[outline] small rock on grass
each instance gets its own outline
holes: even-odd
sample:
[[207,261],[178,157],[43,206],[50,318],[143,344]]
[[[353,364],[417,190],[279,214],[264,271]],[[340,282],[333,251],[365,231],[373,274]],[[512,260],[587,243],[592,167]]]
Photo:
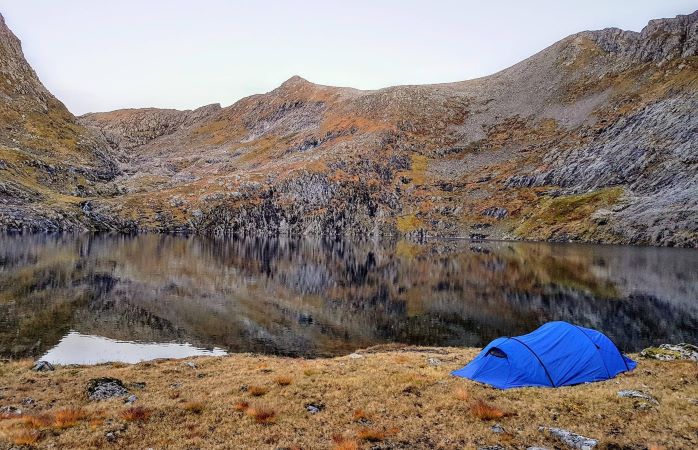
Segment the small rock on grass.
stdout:
[[539,431],[548,432],[553,437],[566,445],[570,448],[580,450],[591,450],[598,445],[598,441],[595,439],[585,437],[561,428],[545,427],[540,427]]
[[505,430],[500,424],[496,423],[491,427],[491,431],[495,433],[505,433]]
[[439,366],[443,363],[442,362],[440,359],[431,357],[427,359],[428,364],[432,366]]
[[43,361],[43,360],[35,363],[35,364],[32,368],[33,371],[51,371],[55,370],[54,366],[50,363],[47,361]]
[[650,402],[658,405],[659,403],[657,399],[650,395],[640,391],[636,390],[620,390],[617,395],[622,398],[634,398],[646,400]]
[[304,405],[306,409],[309,413],[314,414],[321,412],[324,408],[324,405],[320,403],[308,403]]
[[5,407],[0,407],[0,414],[10,416],[19,416],[22,414],[22,410],[16,407],[12,406],[3,406]]
[[127,397],[124,402],[127,404],[132,404],[136,402],[137,400],[137,396],[132,394]]
[[129,393],[121,380],[115,378],[104,377],[92,379],[88,382],[87,390],[88,396],[91,400],[104,400],[115,397],[123,397],[128,395]]
[[357,359],[364,358],[364,356],[355,352],[350,354],[347,356],[351,359]]

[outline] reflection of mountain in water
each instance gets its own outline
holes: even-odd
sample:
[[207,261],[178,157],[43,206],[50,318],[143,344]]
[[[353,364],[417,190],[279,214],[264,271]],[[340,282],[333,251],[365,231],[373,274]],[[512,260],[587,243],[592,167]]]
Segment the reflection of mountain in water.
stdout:
[[472,247],[465,242],[441,241],[421,245],[405,242],[356,244],[318,239],[272,239],[216,240],[170,236],[0,235],[0,350],[4,356],[35,355],[56,344],[70,329],[114,339],[149,342],[188,342],[199,347],[312,356],[339,354],[378,343],[395,341],[431,345],[480,345],[497,336],[524,333],[549,320],[566,320],[605,331],[626,351],[660,342],[695,341],[698,334],[697,280],[698,252],[690,250],[514,243],[487,243]]

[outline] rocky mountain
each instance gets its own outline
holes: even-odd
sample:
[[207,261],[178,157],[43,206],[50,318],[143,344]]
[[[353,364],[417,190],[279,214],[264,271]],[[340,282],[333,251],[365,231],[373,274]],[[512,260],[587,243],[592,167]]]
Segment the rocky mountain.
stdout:
[[[42,91],[22,97],[29,108],[44,97],[52,99],[65,122],[45,124],[44,130],[80,134],[72,153],[78,160],[61,159],[66,170],[100,166],[78,189],[67,181],[57,186],[42,184],[66,197],[60,207],[71,211],[70,220],[51,221],[56,226],[128,231],[188,231],[209,234],[282,234],[454,236],[686,246],[698,246],[698,101],[698,13],[651,21],[640,33],[615,29],[579,33],[558,42],[518,64],[488,77],[448,84],[392,87],[373,91],[321,86],[295,76],[270,93],[247,97],[230,106],[210,105],[191,111],[140,109],[88,114],[75,120],[39,83],[32,71],[23,83]],[[44,228],[46,198],[17,199],[18,214],[0,213],[0,221],[10,228]],[[6,28],[2,35],[3,74],[29,70],[16,40]],[[34,159],[49,158],[28,144],[14,146]],[[0,162],[0,180],[6,185],[10,174],[4,154]],[[2,98],[2,108],[19,107],[17,101]],[[3,128],[2,143],[11,134]]]

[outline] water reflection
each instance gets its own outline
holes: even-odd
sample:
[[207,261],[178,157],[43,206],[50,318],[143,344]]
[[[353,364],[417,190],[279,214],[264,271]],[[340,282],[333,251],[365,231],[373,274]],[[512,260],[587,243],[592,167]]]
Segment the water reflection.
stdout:
[[188,343],[140,343],[114,340],[98,336],[85,335],[77,332],[71,331],[54,347],[40,358],[54,364],[95,364],[109,362],[135,363],[147,360],[166,358],[182,358],[194,356],[222,356],[226,354],[224,350],[217,348],[209,350],[195,347]]
[[625,352],[662,342],[696,342],[698,334],[698,252],[692,250],[557,244],[437,242],[416,244],[405,241],[353,243],[310,238],[221,240],[177,236],[47,235],[0,235],[0,352],[4,357],[38,356],[55,346],[72,330],[83,334],[130,342],[188,343],[197,348],[220,348],[230,352],[251,351],[290,355],[323,356],[341,354],[379,343],[398,342],[429,345],[480,346],[497,336],[524,333],[549,320],[565,320],[607,332]]

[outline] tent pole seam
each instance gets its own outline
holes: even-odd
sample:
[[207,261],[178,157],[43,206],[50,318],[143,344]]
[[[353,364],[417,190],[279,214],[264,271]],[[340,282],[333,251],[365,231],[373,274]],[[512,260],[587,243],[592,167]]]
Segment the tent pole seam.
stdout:
[[573,324],[574,327],[580,331],[583,335],[587,337],[587,338],[597,350],[597,354],[600,358],[602,362],[607,373],[608,379],[610,379],[611,378],[610,373],[603,357],[600,352],[600,347],[596,345],[590,337],[584,332],[582,328],[578,326]]
[[544,370],[546,374],[553,387],[557,387],[546,367],[545,365],[536,353],[526,344],[515,337],[513,337],[509,339],[512,339],[521,344],[533,354],[536,359],[537,359],[541,366]]

